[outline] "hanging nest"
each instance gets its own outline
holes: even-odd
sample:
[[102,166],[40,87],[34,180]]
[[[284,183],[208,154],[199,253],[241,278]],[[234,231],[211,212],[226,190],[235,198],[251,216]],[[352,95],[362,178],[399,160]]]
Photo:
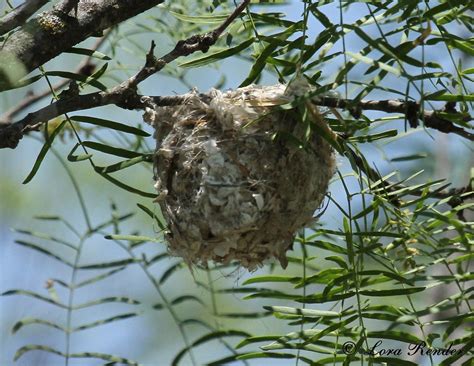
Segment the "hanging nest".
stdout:
[[227,92],[213,90],[204,97],[195,91],[191,92],[183,105],[151,108],[147,109],[144,119],[155,127],[157,144],[154,162],[154,169],[160,207],[168,225],[167,241],[171,255],[182,256],[188,265],[199,264],[206,266],[209,261],[226,264],[234,260],[251,271],[257,268],[267,259],[277,258],[284,269],[287,265],[286,251],[291,248],[297,231],[312,221],[314,212],[320,207],[334,171],[334,159],[332,147],[313,129],[308,136],[308,125],[331,132],[314,106],[311,114],[312,123],[303,123],[296,109],[274,109],[274,105],[288,103],[294,100],[295,96],[309,91],[307,85],[288,87],[280,84],[273,86],[250,86]]

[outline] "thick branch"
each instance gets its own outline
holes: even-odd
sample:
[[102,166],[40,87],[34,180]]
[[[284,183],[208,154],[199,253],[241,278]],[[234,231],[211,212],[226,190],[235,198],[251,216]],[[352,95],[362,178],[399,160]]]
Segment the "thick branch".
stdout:
[[24,22],[45,4],[50,0],[26,0],[25,2],[13,10],[0,20],[0,36],[24,24]]
[[[4,42],[3,47],[0,51],[3,59],[8,60],[13,68],[15,63],[20,63],[28,73],[82,41],[92,36],[101,35],[104,30],[118,24],[163,2],[165,0],[91,0],[78,2],[77,16],[73,17],[57,9],[68,9],[75,1],[63,0],[52,10],[40,14],[26,23],[21,29],[14,33]],[[0,79],[0,91],[5,90],[13,86],[7,81]]]

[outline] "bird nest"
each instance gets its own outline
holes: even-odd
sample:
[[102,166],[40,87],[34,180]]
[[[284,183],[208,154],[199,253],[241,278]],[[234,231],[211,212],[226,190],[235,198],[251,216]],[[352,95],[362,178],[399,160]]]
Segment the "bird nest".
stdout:
[[210,261],[226,264],[234,260],[250,270],[256,269],[269,259],[277,258],[284,269],[287,265],[286,251],[292,246],[297,231],[312,221],[314,213],[320,206],[328,187],[328,183],[334,172],[334,158],[332,148],[313,126],[328,129],[317,110],[313,109],[311,122],[303,118],[296,108],[274,108],[274,105],[291,103],[297,94],[307,92],[308,88],[288,88],[280,84],[273,86],[250,86],[226,92],[213,90],[204,97],[195,91],[191,92],[183,105],[151,108],[147,109],[143,119],[155,127],[157,144],[154,161],[155,185],[159,195],[157,199],[168,225],[166,237],[171,255],[181,256],[190,265],[206,265]]

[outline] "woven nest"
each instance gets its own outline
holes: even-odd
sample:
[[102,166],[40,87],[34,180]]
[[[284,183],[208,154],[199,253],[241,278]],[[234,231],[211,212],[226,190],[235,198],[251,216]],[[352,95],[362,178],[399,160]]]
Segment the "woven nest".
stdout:
[[[287,88],[283,85],[265,87],[254,85],[232,91],[222,92],[213,89],[205,99],[194,91],[182,106],[148,108],[143,118],[155,127],[156,148],[154,166],[158,201],[168,225],[167,241],[171,254],[182,257],[190,265],[197,264],[206,265],[210,261],[226,264],[234,260],[250,270],[256,269],[269,259],[277,258],[284,269],[287,265],[286,252],[292,245],[297,231],[313,220],[313,214],[321,204],[334,171],[333,151],[328,143],[314,131],[308,138],[308,124],[301,121],[296,110],[276,110],[271,106],[292,101],[299,88]],[[308,142],[304,148],[294,141],[304,140]],[[320,117],[314,116],[319,124],[324,122]]]

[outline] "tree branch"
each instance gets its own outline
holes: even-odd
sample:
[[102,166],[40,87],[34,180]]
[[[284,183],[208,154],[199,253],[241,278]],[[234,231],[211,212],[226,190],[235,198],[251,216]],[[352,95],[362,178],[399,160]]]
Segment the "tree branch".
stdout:
[[39,9],[50,0],[26,0],[25,2],[13,10],[0,20],[0,35],[3,35],[8,32],[24,24],[25,21]]

